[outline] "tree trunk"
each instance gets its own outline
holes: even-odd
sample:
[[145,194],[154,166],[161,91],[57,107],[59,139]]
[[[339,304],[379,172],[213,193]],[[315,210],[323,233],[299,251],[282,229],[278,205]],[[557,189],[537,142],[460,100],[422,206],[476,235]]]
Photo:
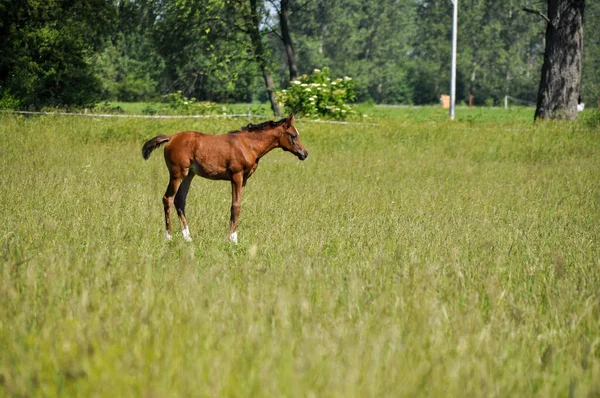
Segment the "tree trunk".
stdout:
[[289,24],[289,0],[281,0],[280,5],[280,13],[279,17],[280,21],[280,27],[282,35],[282,39],[284,44],[287,57],[288,61],[289,69],[290,81],[296,80],[297,74],[297,66],[294,48],[293,45],[290,33]]
[[560,119],[577,119],[577,104],[581,89],[582,56],[583,46],[583,21],[585,0],[548,0],[548,22],[546,32],[546,44],[541,79],[539,87],[535,119],[541,118]]
[[262,71],[269,99],[274,116],[278,117],[281,116],[279,108],[275,98],[274,87],[274,83],[266,61],[264,48],[260,32],[257,0],[250,0],[251,10],[251,16],[250,21],[252,25],[249,28],[251,38],[253,45],[256,58]]
[[470,78],[469,97],[469,105],[471,108],[473,99],[475,96],[475,91],[474,93],[476,79],[476,75],[478,67],[478,64],[474,61],[472,64],[472,73]]

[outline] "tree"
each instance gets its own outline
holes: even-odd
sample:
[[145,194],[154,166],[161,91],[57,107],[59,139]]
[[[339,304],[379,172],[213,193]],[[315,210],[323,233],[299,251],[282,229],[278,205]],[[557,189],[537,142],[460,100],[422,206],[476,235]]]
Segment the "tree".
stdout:
[[582,87],[582,99],[589,105],[596,107],[596,102],[600,94],[600,73],[598,73],[598,65],[600,65],[600,22],[600,1],[593,1],[586,4],[585,14],[586,22],[584,27],[585,49],[583,60]]
[[[0,0],[0,106],[34,107],[90,104],[102,98],[132,101],[157,99],[160,95],[180,91],[184,97],[221,102],[268,100],[276,114],[278,106],[274,97],[275,83],[282,86],[316,69],[329,68],[332,80],[349,76],[356,85],[357,100],[381,103],[436,104],[441,94],[448,93],[452,2],[444,0],[216,0]],[[600,23],[585,23],[586,51],[581,57],[581,33],[584,0],[549,0],[542,11],[530,11],[547,19],[548,25],[532,24],[530,14],[518,11],[522,4],[537,4],[539,0],[460,0],[457,78],[457,99],[461,101],[474,94],[476,104],[497,103],[506,95],[534,101],[539,89],[540,106],[535,117],[572,117],[579,94],[589,103],[599,96],[600,78],[596,66],[600,61]],[[588,2],[585,12],[589,21],[600,19],[600,2]],[[546,27],[546,44],[541,35]]]
[[245,0],[228,1],[214,0],[172,0],[161,2],[155,2],[157,19],[152,34],[155,47],[165,62],[164,79],[162,86],[163,94],[180,90],[187,97],[221,102],[250,100],[257,71],[253,46],[246,31],[247,13]]
[[268,64],[266,57],[266,51],[263,44],[260,29],[260,22],[258,0],[250,0],[250,18],[248,18],[248,25],[247,30],[251,38],[254,48],[254,53],[257,61],[262,71],[270,104],[273,112],[275,116],[280,116],[280,111],[275,96],[275,90],[274,83]]
[[384,0],[376,2],[367,2],[360,0],[315,0],[315,1],[292,2],[292,9],[304,6],[301,13],[294,13],[293,28],[299,62],[298,69],[300,74],[311,73],[313,69],[329,67],[333,77],[351,76],[357,84],[358,97],[360,101],[374,100],[378,102],[406,103],[411,102],[412,94],[407,70],[412,63],[411,55],[411,45],[415,35],[415,15],[416,9],[414,0]]
[[547,16],[538,11],[523,9],[526,11],[536,13],[546,20],[546,44],[536,107],[535,118],[566,119],[575,119],[577,115],[577,105],[581,90],[583,39],[583,21],[585,4],[585,0],[547,0]]
[[289,80],[292,81],[298,76],[296,57],[294,47],[291,36],[290,21],[290,0],[280,0],[277,5],[275,1],[269,1],[275,8],[277,12],[281,34],[280,38],[284,46],[289,72]]
[[90,104],[99,99],[101,93],[99,80],[95,77],[91,63],[92,56],[100,50],[114,18],[114,8],[111,0],[73,0],[68,2],[57,0],[18,0],[10,2],[3,2],[0,8],[0,94],[1,100],[13,99],[13,105],[38,108],[45,106],[81,106]]
[[519,11],[517,5],[522,0],[508,0],[499,2],[495,0],[467,0],[460,3],[462,7],[459,16],[459,51],[458,66],[459,76],[463,77],[466,91],[457,93],[459,97],[470,95],[474,96],[474,103],[479,105],[493,101],[497,103],[506,95],[534,101],[538,82],[534,80],[533,75],[538,73],[543,59],[541,28],[538,24],[531,24],[529,15]]
[[156,99],[160,91],[159,87],[162,80],[165,67],[163,59],[157,52],[152,39],[152,34],[157,18],[156,14],[157,9],[153,5],[152,0],[117,0],[114,5],[117,11],[111,34],[103,51],[95,54],[94,61],[95,72],[102,82],[103,99],[116,99],[120,101],[144,101]]
[[[411,54],[414,62],[410,72],[410,78],[414,88],[413,101],[417,104],[425,104],[439,101],[440,94],[448,93],[450,78],[449,74],[450,70],[452,2],[446,0],[419,1],[416,18],[417,22],[417,33],[413,40],[413,50]],[[462,92],[464,70],[457,69],[457,93]]]

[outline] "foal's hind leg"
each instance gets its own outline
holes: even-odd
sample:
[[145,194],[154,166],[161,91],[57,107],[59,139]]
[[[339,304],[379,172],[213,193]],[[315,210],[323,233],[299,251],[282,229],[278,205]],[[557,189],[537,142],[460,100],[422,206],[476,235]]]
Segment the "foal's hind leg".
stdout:
[[182,230],[183,239],[189,242],[192,240],[190,234],[185,214],[186,199],[192,179],[193,179],[194,175],[193,173],[189,173],[182,181],[176,194],[174,202],[177,213],[178,214]]
[[166,191],[163,197],[163,203],[165,215],[166,233],[166,239],[171,240],[172,233],[171,214],[174,202],[174,198],[177,192],[182,181],[181,177],[170,172],[170,180]]

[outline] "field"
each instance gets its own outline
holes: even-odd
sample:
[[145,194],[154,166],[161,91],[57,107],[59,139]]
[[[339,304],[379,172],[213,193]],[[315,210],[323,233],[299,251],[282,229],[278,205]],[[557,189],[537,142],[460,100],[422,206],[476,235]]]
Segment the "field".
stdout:
[[600,395],[600,131],[598,115],[587,111],[578,123],[532,123],[532,110],[458,110],[459,121],[449,122],[445,111],[426,109],[377,109],[367,121],[375,125],[330,125],[299,120],[297,124],[310,155],[304,163],[279,150],[266,156],[244,190],[238,246],[226,242],[230,200],[230,184],[195,178],[186,205],[193,243],[184,243],[176,219],[173,242],[164,241],[162,199],[168,177],[160,148],[146,163],[139,152],[145,139],[188,129],[223,134],[248,122],[240,119],[152,120],[0,115],[0,248],[0,396],[109,396],[116,397],[235,396],[352,397],[375,396],[569,396],[596,397]]

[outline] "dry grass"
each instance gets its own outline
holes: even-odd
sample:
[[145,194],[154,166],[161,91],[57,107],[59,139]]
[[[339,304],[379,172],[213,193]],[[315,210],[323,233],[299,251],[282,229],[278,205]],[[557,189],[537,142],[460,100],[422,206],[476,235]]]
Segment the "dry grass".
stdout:
[[380,126],[339,126],[299,123],[310,157],[304,163],[281,151],[267,155],[244,191],[239,246],[226,243],[230,185],[196,178],[188,198],[188,217],[194,242],[186,245],[178,232],[173,242],[164,242],[161,197],[168,180],[160,151],[145,163],[140,154],[141,143],[154,135],[192,129],[221,133],[240,126],[240,120],[160,121],[0,117],[1,254],[0,277],[0,395],[9,396],[516,396],[597,396],[600,392],[600,132],[589,125],[551,123],[534,126],[524,118],[502,120],[494,111],[474,113],[453,124],[436,116],[417,121],[417,110],[394,110],[398,115],[378,119]]

